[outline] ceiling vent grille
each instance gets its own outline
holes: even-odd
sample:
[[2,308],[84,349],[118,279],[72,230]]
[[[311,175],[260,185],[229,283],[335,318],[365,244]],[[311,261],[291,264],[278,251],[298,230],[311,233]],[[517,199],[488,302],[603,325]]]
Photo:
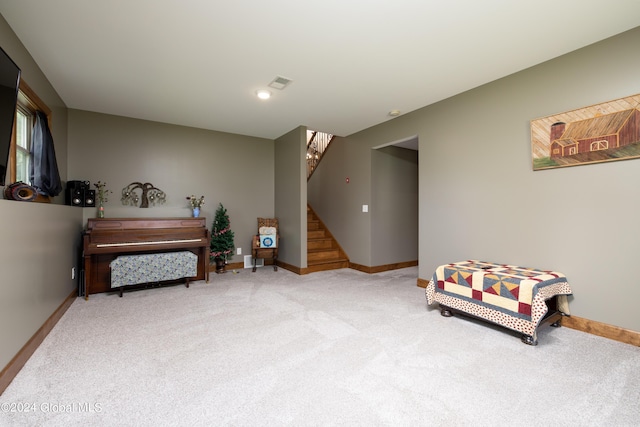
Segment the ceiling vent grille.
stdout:
[[276,76],[271,82],[268,86],[273,88],[276,89],[281,90],[285,89],[288,85],[292,83],[292,80],[281,76]]

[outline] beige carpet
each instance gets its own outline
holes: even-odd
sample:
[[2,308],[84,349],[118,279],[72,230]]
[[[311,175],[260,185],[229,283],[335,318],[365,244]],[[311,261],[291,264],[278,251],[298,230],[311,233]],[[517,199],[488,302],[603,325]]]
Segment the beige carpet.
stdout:
[[245,269],[236,274],[212,275],[211,283],[194,282],[188,290],[182,285],[127,293],[122,297],[104,294],[75,302],[0,398],[0,426],[416,426],[638,426],[640,417],[640,348],[564,328],[542,327],[536,348],[521,343],[517,333],[463,317],[443,318],[435,307],[427,307],[423,289],[416,286],[417,267],[371,275],[348,269],[300,276],[282,269],[260,268],[255,274]]

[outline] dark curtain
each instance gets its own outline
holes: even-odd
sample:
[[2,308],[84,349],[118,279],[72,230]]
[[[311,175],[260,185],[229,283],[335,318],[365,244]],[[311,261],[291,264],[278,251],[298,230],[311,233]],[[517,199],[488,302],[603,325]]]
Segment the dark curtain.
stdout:
[[38,110],[36,113],[36,122],[33,128],[31,150],[31,166],[30,170],[31,180],[31,185],[37,189],[40,194],[51,196],[57,196],[62,190],[62,186],[57,165],[52,135],[49,129],[46,115]]

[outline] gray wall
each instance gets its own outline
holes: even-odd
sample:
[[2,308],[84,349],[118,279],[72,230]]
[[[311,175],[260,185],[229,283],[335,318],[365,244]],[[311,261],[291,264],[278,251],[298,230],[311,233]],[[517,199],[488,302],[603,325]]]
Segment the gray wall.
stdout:
[[306,179],[306,165],[305,161],[306,149],[306,127],[301,126],[275,140],[275,213],[279,220],[280,245],[278,259],[288,264],[302,268],[307,267],[307,245],[306,234],[307,230],[306,215],[306,209],[307,191],[305,183]]
[[[69,178],[76,180],[89,180],[92,184],[99,180],[107,183],[107,188],[113,191],[105,207],[106,217],[190,217],[191,211],[186,197],[192,194],[206,197],[200,216],[206,217],[210,229],[219,203],[227,209],[236,247],[242,249],[243,255],[232,257],[230,262],[242,262],[244,255],[250,255],[251,238],[257,231],[257,216],[274,216],[274,141],[265,139],[205,130],[76,110],[69,110]],[[149,182],[167,193],[167,203],[146,208],[124,206],[121,201],[122,189],[132,182]],[[83,208],[85,219],[96,215],[96,208]]]
[[629,32],[469,92],[418,112],[412,119],[420,121],[420,206],[421,216],[420,277],[428,279],[436,265],[458,259],[475,258],[558,270],[566,274],[574,291],[571,306],[573,315],[640,331],[640,318],[635,303],[640,297],[640,290],[632,272],[640,247],[640,237],[634,224],[640,201],[635,195],[640,174],[639,160],[631,160],[533,172],[531,164],[529,120],[614,99],[640,92],[638,47],[640,43],[640,27]]
[[[333,140],[308,183],[308,198],[311,205],[345,251],[353,263],[373,267],[402,262],[418,260],[418,156],[415,151],[394,147],[373,148],[413,136],[409,133],[399,138],[395,132],[385,133],[385,126],[371,128],[345,138],[337,138]],[[369,212],[363,212],[362,205],[368,205]]]
[[374,266],[418,260],[418,151],[391,146],[378,149],[372,150],[372,182],[371,205],[369,209],[371,220],[371,264]]
[[[0,216],[2,223],[0,230],[0,368],[4,368],[33,335],[76,287],[76,281],[71,279],[71,267],[77,267],[77,249],[82,228],[82,216],[80,212],[60,204],[64,199],[62,195],[54,199],[55,204],[29,203],[0,199]],[[65,105],[2,17],[0,15],[0,45],[22,70],[22,77],[27,83],[52,110],[52,123],[51,127],[61,178],[66,180],[67,152],[67,113]]]
[[[340,146],[330,148],[328,158],[322,160],[318,177],[330,172],[339,175],[334,179],[326,179],[328,186],[314,194],[319,210],[328,215],[328,223],[339,225],[331,229],[344,247],[361,257],[366,253],[367,231],[362,225],[361,204],[372,201],[366,184],[371,180],[367,148],[419,135],[419,277],[428,280],[439,264],[472,258],[556,270],[566,274],[574,292],[570,302],[573,315],[640,332],[640,318],[636,306],[640,291],[633,269],[640,249],[639,229],[634,224],[640,205],[637,188],[640,177],[640,159],[533,172],[530,142],[530,120],[565,111],[640,93],[639,68],[640,27],[620,35],[400,117],[345,138]],[[344,175],[352,174],[351,184],[344,185]],[[364,165],[354,166],[362,156]]]
[[[282,241],[286,262],[306,266],[304,207],[308,187],[310,202],[355,263],[371,266],[395,261],[391,255],[372,250],[374,232],[395,216],[376,211],[375,203],[391,203],[380,194],[385,179],[371,171],[384,161],[371,148],[419,135],[419,278],[429,279],[437,265],[459,259],[475,258],[560,270],[568,276],[575,294],[571,301],[572,312],[577,316],[640,331],[640,318],[634,305],[640,295],[632,270],[640,245],[640,237],[633,221],[640,207],[636,189],[640,175],[639,160],[634,160],[533,172],[531,166],[529,120],[640,92],[638,45],[640,41],[640,28],[344,138],[337,138],[307,186],[295,187],[296,176],[304,177],[303,144],[296,148],[297,132],[304,141],[304,127],[274,141],[66,109],[67,108],[4,20],[0,18],[0,44],[22,69],[24,79],[53,111],[52,131],[62,179],[103,180],[114,193],[106,206],[108,216],[188,216],[187,194],[206,195],[204,214],[210,220],[219,201],[228,209],[237,245],[247,254],[258,216],[286,218],[286,237]],[[5,223],[0,232],[0,297],[0,366],[5,366],[77,285],[69,271],[76,266],[80,231],[95,209],[63,206],[61,195],[50,205],[0,200],[0,214]],[[170,196],[166,205],[145,210],[120,206],[120,189],[137,180],[153,182]],[[370,214],[361,213],[363,203],[371,206]],[[296,167],[287,159],[300,157]]]
[[61,205],[10,201],[2,199],[0,203],[0,215],[4,222],[0,230],[0,269],[2,276],[0,283],[0,367],[6,366],[10,361],[62,303],[77,287],[77,280],[72,280],[71,269],[75,267],[78,273],[78,261],[82,221],[80,213],[67,206]]
[[371,213],[362,213],[362,204],[371,205],[371,148],[381,143],[373,143],[369,140],[352,137],[346,138],[336,137],[330,144],[308,182],[308,197],[309,203],[345,251],[352,262],[366,266],[371,266]]

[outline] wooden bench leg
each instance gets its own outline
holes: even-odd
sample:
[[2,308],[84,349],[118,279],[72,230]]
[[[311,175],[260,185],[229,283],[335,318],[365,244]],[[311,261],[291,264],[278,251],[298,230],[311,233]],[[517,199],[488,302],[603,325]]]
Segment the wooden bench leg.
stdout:
[[441,315],[444,317],[452,317],[453,315],[453,311],[448,307],[441,305],[440,304],[441,311]]
[[529,335],[523,334],[521,338],[522,342],[528,345],[535,346],[538,344],[537,339],[537,332],[534,332],[533,335]]

